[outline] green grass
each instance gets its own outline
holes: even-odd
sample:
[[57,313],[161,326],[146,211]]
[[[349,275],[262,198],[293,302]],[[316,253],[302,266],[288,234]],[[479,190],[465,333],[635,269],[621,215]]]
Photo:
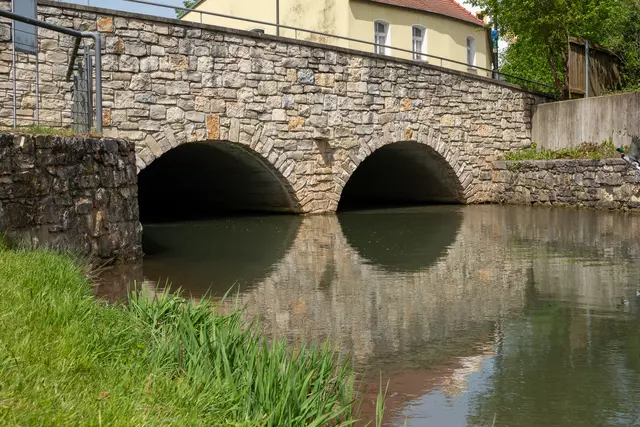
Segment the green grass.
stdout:
[[82,268],[69,256],[43,251],[13,251],[0,248],[0,413],[0,425],[70,425],[95,426],[170,425],[293,426],[350,425],[355,422],[356,402],[352,366],[327,346],[317,348],[305,345],[292,349],[283,341],[266,342],[254,325],[244,324],[238,311],[223,315],[207,300],[194,303],[165,293],[152,299],[136,292],[127,306],[108,305],[93,297],[90,284]]
[[555,150],[542,149],[538,149],[534,142],[531,147],[521,150],[508,153],[499,160],[512,160],[516,161],[529,160],[543,160],[566,159],[591,159],[595,160],[599,159],[619,157],[620,155],[616,151],[613,142],[611,140],[600,143],[582,143],[580,146]]

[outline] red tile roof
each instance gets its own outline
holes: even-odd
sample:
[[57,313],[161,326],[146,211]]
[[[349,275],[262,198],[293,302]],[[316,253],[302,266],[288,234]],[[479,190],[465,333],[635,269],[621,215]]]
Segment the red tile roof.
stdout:
[[484,25],[483,21],[479,19],[472,13],[468,11],[461,5],[454,0],[368,0],[373,2],[387,4],[405,8],[423,11],[442,15],[472,23],[478,25]]

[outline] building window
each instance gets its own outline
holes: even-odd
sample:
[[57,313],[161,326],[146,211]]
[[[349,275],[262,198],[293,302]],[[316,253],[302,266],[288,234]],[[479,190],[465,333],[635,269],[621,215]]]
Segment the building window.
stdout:
[[412,27],[412,40],[413,60],[425,60],[428,58],[426,56],[420,54],[426,54],[426,28],[416,25]]
[[382,21],[374,21],[374,39],[375,47],[374,52],[378,54],[387,54],[388,50],[384,45],[389,45],[389,23]]
[[475,66],[476,62],[476,42],[474,37],[468,35],[467,40],[467,64],[470,66]]
[[262,28],[253,28],[248,31],[260,34],[265,34],[265,30]]

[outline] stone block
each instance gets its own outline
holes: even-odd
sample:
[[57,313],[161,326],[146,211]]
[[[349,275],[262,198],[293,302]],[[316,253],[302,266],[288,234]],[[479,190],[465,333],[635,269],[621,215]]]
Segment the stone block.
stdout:
[[140,71],[143,72],[147,72],[158,71],[159,69],[159,60],[158,58],[154,56],[149,56],[151,57],[144,58],[140,60]]
[[133,76],[130,84],[129,89],[133,91],[146,91],[151,90],[152,86],[151,81],[151,75],[144,73],[140,73]]
[[272,120],[276,121],[280,121],[282,122],[287,121],[287,115],[285,110],[283,109],[274,109],[272,112]]
[[189,94],[189,82],[181,81],[174,81],[166,84],[166,95],[174,95]]
[[166,119],[167,114],[166,110],[167,110],[165,106],[161,105],[151,105],[150,108],[150,113],[149,115],[150,119],[157,120],[162,120]]
[[185,117],[185,113],[184,112],[181,108],[177,107],[171,107],[167,109],[166,118],[167,122],[170,123],[176,123],[181,122],[183,121]]
[[99,17],[96,22],[98,32],[109,32],[109,33],[114,31],[114,25],[113,18],[111,17]]
[[145,44],[138,42],[130,42],[125,44],[124,48],[125,52],[127,55],[136,56],[145,56],[148,54],[147,47]]
[[290,119],[289,118],[288,126],[288,130],[292,131],[293,130],[298,130],[302,128],[304,126],[305,120],[303,117],[294,117]]
[[278,90],[277,83],[278,82],[272,81],[263,81],[259,83],[258,82],[258,86],[257,91],[258,95],[276,95]]
[[206,117],[207,139],[212,140],[216,140],[220,139],[220,118],[218,114],[207,114]]
[[315,74],[313,70],[309,69],[298,70],[298,83],[300,84],[304,84],[313,85],[315,82]]

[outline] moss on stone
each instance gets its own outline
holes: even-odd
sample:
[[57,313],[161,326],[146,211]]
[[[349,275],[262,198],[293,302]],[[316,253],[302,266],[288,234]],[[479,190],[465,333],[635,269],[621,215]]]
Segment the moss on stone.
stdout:
[[513,161],[524,160],[544,160],[567,159],[590,159],[594,160],[619,157],[619,153],[616,150],[612,140],[610,139],[599,143],[592,143],[584,142],[580,145],[576,147],[569,147],[556,150],[544,149],[538,149],[537,144],[533,142],[529,148],[507,153],[506,155],[502,156],[500,160],[509,160]]

